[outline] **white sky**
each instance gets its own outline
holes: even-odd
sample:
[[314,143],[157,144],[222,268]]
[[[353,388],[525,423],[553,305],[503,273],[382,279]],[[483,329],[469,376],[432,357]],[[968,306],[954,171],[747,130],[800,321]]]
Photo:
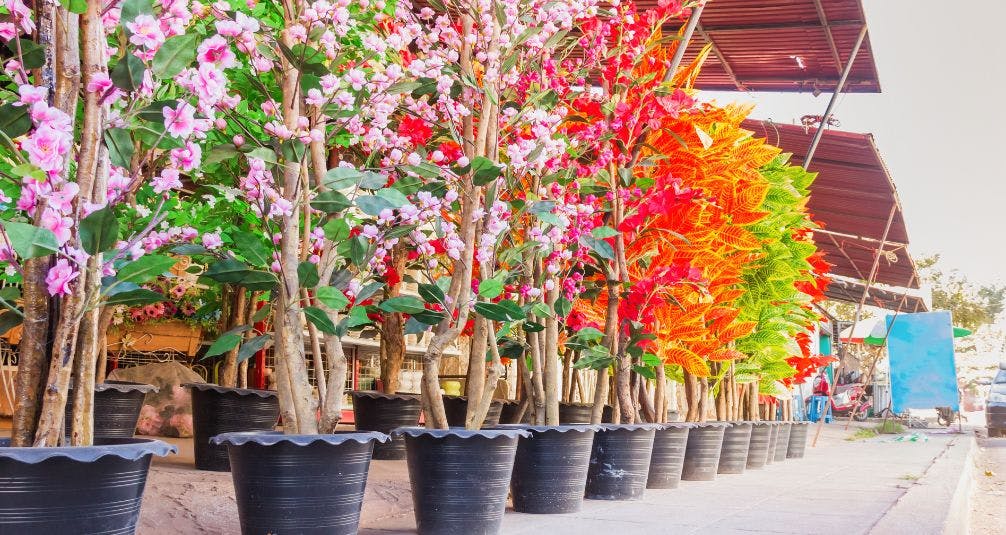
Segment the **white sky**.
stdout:
[[[1006,0],[864,0],[872,46],[883,94],[841,95],[834,113],[843,130],[873,133],[897,186],[905,214],[913,256],[940,252],[945,268],[958,268],[975,282],[1006,281],[1001,269],[1006,265],[1006,95],[1006,44],[1001,23],[1006,19]],[[752,117],[790,124],[805,114],[823,114],[829,95],[705,92],[706,96],[720,102],[743,101],[757,104]]]

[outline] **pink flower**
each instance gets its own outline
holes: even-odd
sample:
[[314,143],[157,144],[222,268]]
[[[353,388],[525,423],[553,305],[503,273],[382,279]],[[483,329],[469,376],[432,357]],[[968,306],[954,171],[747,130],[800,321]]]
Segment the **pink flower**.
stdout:
[[71,139],[66,133],[57,130],[48,124],[44,124],[35,130],[22,144],[22,148],[28,153],[29,161],[41,169],[51,174],[57,174],[62,171],[65,157],[69,152],[71,147]]
[[49,270],[45,280],[48,292],[51,296],[64,295],[68,295],[72,292],[70,284],[79,274],[71,267],[66,259],[58,259],[53,267]]
[[48,90],[46,87],[37,87],[29,84],[20,85],[19,87],[20,104],[29,105],[39,102],[43,102],[47,100]]
[[32,19],[32,10],[21,0],[5,0],[5,5],[14,20],[19,23],[23,32],[29,34],[33,33],[35,29],[35,25]]
[[194,115],[195,109],[186,102],[180,101],[176,109],[166,106],[161,109],[165,120],[165,127],[167,131],[172,137],[181,138],[186,138],[192,134],[195,128],[195,119]]
[[139,46],[143,46],[154,51],[163,44],[165,37],[161,29],[159,22],[150,15],[143,14],[137,16],[134,21],[126,24],[126,27],[132,34],[129,39],[130,43]]
[[53,208],[65,214],[71,212],[73,200],[77,197],[80,188],[77,183],[70,182],[63,185],[61,189],[53,191],[48,197],[48,206]]
[[2,22],[0,25],[0,37],[4,42],[9,41],[17,36],[18,32],[16,27],[13,23],[9,22]]
[[220,247],[223,245],[223,241],[218,233],[204,233],[202,237],[202,245],[208,249],[212,250]]
[[221,35],[214,35],[201,43],[197,51],[197,59],[202,64],[215,64],[223,68],[228,68],[233,67],[236,63],[236,56],[230,49],[226,40]]
[[71,218],[62,216],[60,213],[51,208],[47,207],[44,211],[41,218],[41,223],[43,227],[53,232],[59,245],[65,244],[69,239],[71,235],[71,230],[73,226],[73,221]]
[[94,74],[92,80],[87,84],[86,89],[88,92],[97,93],[102,96],[102,102],[109,104],[114,103],[123,95],[122,91],[115,87],[108,74],[101,72]]
[[186,142],[185,146],[181,148],[172,149],[170,153],[170,157],[173,163],[183,171],[189,171],[199,166],[202,154],[202,150],[200,146],[191,142]]
[[226,20],[220,20],[215,22],[215,27],[219,34],[228,37],[236,37],[241,34],[243,30],[240,24],[234,21]]
[[151,182],[153,188],[156,193],[163,193],[182,188],[182,185],[179,176],[179,172],[177,169],[167,168],[162,171],[161,174],[154,178]]

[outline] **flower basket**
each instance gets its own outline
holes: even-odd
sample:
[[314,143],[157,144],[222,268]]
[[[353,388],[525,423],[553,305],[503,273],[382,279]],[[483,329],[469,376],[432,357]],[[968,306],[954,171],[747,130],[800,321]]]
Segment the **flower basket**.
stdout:
[[199,349],[203,332],[202,328],[177,319],[171,319],[166,321],[154,322],[144,322],[125,327],[119,326],[111,327],[108,331],[108,351],[133,351],[152,352],[173,351],[194,357]]

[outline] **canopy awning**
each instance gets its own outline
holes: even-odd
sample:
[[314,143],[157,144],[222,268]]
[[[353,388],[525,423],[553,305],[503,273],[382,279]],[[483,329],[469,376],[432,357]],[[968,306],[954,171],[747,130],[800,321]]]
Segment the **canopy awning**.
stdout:
[[[796,92],[834,92],[859,34],[866,24],[862,0],[714,0],[707,3],[684,59],[684,65],[693,60],[705,45],[711,45],[712,49],[697,80],[696,87],[706,90]],[[868,35],[853,64],[843,92],[880,93],[881,87]],[[652,9],[660,0],[636,0],[637,10]],[[677,32],[677,24],[667,30]]]
[[[884,289],[872,286],[867,294],[865,304],[871,306],[893,311],[912,313],[917,312],[928,312],[928,307],[922,297],[905,293],[904,289]],[[827,298],[846,302],[859,303],[866,288],[865,284],[857,281],[851,281],[843,279],[833,278],[824,293]]]
[[[891,286],[918,288],[919,282],[914,262],[907,251],[909,238],[896,188],[871,134],[860,134],[829,129],[825,131],[809,170],[819,174],[810,188],[808,208],[814,219],[824,227],[814,233],[815,244],[823,251],[835,274],[853,279],[868,280],[876,254],[880,250],[880,260],[873,281]],[[743,126],[793,156],[790,163],[802,165],[817,129],[748,119]]]

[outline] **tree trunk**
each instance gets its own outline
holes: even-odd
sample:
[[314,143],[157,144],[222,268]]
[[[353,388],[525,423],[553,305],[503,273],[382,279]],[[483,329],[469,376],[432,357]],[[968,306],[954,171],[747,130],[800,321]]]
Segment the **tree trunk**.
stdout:
[[48,361],[49,323],[49,298],[44,280],[49,268],[49,258],[32,258],[23,263],[23,280],[24,320],[21,340],[18,347],[19,357],[15,386],[16,396],[12,422],[12,446],[23,447],[30,446],[34,440],[40,408],[43,378],[42,372],[47,366]]
[[[342,345],[341,338],[335,335],[325,334],[324,339],[329,369],[327,378],[328,382],[326,390],[327,394],[324,401],[319,431],[323,433],[332,433],[341,420],[343,402],[348,366],[348,362]],[[334,319],[338,320],[337,315],[330,314]]]
[[[403,316],[401,312],[382,313],[383,319],[383,325],[381,329],[380,352],[381,357],[380,366],[380,376],[384,392],[392,394],[400,390],[401,378],[401,371],[406,355],[406,347]],[[391,266],[401,278],[405,274],[408,249],[405,240],[401,240],[392,247],[390,252],[391,260]],[[400,281],[385,290],[387,299],[400,295],[402,282]]]
[[545,319],[544,341],[545,349],[543,356],[544,364],[545,425],[559,425],[559,396],[560,392],[559,369],[559,349],[558,345],[559,327],[559,320],[554,311],[556,302],[559,296],[560,284],[557,280],[552,289],[547,292],[547,305],[554,313]]
[[[227,330],[235,329],[246,324],[245,316],[246,302],[246,290],[242,287],[235,287],[232,292],[228,294],[229,308],[229,314],[222,319],[227,322]],[[240,346],[236,346],[226,353],[221,367],[220,378],[221,385],[227,387],[236,387],[237,383],[237,359]]]

